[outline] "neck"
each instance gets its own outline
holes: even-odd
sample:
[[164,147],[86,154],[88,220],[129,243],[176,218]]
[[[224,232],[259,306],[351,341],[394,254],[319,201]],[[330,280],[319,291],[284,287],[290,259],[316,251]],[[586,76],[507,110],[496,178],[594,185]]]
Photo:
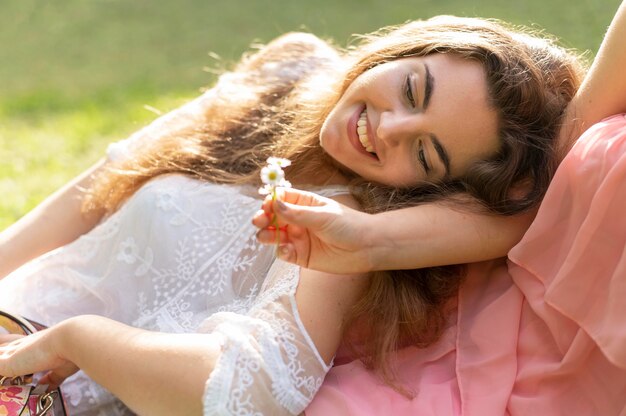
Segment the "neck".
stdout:
[[290,176],[288,171],[287,174],[288,179],[296,186],[300,186],[307,185],[312,186],[346,185],[350,184],[348,178],[343,175],[334,167],[319,167],[321,168],[313,172],[306,171],[299,173]]
[[350,181],[350,177],[344,174],[332,159],[318,147],[312,147],[307,150],[293,157],[292,165],[286,172],[287,179],[296,186],[310,185],[315,186],[342,185],[348,185]]

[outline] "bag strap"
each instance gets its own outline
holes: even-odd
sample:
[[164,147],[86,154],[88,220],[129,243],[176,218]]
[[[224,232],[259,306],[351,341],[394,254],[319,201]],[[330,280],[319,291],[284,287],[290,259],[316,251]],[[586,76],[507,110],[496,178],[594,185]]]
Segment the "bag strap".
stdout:
[[28,335],[33,333],[37,331],[34,325],[27,320],[16,314],[10,313],[4,310],[0,310],[0,327],[2,327],[9,331],[9,333],[15,333],[23,335]]

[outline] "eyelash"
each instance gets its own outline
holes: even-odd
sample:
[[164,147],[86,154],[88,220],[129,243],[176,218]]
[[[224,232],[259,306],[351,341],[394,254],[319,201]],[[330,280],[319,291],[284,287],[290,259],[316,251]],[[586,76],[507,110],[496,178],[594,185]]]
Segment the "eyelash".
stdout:
[[424,153],[423,145],[421,141],[419,142],[418,153],[418,158],[420,162],[424,168],[427,174],[431,170],[426,161],[426,159]]
[[405,85],[405,94],[407,99],[412,107],[415,108],[416,105],[412,90],[411,89],[411,76],[407,74]]

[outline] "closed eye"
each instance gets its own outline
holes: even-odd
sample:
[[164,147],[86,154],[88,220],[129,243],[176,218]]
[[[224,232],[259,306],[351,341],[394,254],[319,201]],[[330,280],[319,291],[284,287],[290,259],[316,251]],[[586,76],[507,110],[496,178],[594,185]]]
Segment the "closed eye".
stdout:
[[417,106],[416,105],[413,93],[411,86],[412,85],[411,74],[408,74],[406,78],[405,87],[405,94],[407,99],[411,106],[411,107],[415,108]]
[[430,168],[426,160],[422,141],[419,142],[418,153],[418,157],[420,164],[422,164],[426,174],[430,173]]

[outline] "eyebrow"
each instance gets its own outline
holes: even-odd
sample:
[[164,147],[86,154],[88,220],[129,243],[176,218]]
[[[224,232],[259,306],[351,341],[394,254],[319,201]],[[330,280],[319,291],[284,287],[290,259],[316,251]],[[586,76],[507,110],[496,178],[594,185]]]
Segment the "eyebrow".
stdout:
[[446,176],[450,176],[450,159],[448,154],[437,137],[433,134],[429,134],[430,138],[435,149],[441,161],[445,165]]
[[425,70],[425,86],[423,104],[422,103],[423,110],[426,110],[429,104],[431,97],[434,85],[434,79],[431,73],[427,64],[424,64]]

